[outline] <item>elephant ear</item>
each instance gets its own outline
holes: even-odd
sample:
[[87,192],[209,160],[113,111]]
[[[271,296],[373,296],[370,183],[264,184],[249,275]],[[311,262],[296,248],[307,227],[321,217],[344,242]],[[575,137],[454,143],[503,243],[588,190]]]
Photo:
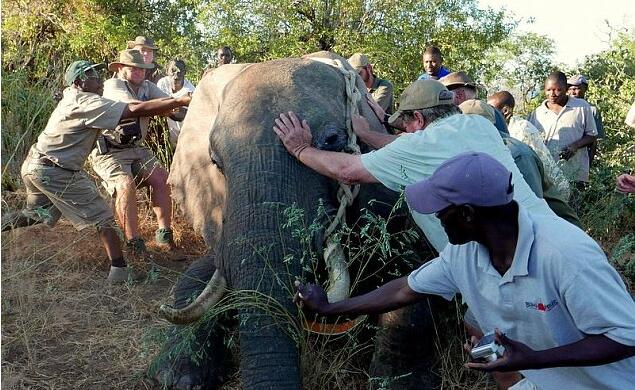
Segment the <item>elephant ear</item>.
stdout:
[[181,130],[170,171],[168,182],[171,186],[173,196],[186,218],[203,237],[208,246],[212,246],[219,234],[226,197],[226,182],[222,172],[222,162],[215,158],[215,153],[210,148],[209,137],[215,123],[219,108],[223,100],[225,87],[250,64],[232,64],[222,66],[207,74],[198,85],[194,94]]

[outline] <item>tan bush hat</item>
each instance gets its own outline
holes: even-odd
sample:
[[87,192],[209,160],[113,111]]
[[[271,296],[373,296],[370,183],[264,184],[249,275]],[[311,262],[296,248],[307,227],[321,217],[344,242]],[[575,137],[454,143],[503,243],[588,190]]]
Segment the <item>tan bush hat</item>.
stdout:
[[146,69],[150,69],[154,68],[154,64],[151,63],[149,64],[144,63],[142,54],[139,50],[135,49],[127,49],[119,52],[119,61],[111,62],[108,66],[108,70],[113,72],[117,72],[117,65],[122,65],[129,66]]
[[474,88],[478,88],[478,86],[464,71],[453,72],[438,80],[449,89],[451,89],[454,87],[468,86]]
[[369,60],[367,56],[361,53],[354,53],[348,60],[349,64],[356,70],[358,71],[363,68],[369,65],[370,64]]
[[475,99],[468,99],[458,106],[464,114],[471,114],[480,115],[484,117],[494,124],[496,122],[494,108],[485,102],[481,100]]
[[134,41],[128,41],[127,46],[128,49],[132,49],[136,46],[141,46],[154,50],[159,50],[159,48],[155,45],[153,40],[144,36],[137,36]]
[[403,92],[400,97],[399,110],[389,117],[388,122],[392,124],[406,111],[424,109],[444,105],[453,105],[454,94],[448,90],[440,81],[427,79],[428,80],[418,80],[410,84]]

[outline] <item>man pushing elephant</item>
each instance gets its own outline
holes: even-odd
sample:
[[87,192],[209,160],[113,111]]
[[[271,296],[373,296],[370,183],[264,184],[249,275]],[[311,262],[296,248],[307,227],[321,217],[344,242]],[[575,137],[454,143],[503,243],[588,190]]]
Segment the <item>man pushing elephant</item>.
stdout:
[[[409,184],[430,177],[436,168],[449,158],[466,151],[476,151],[488,153],[514,173],[515,199],[529,210],[551,216],[555,216],[544,200],[536,197],[519,172],[509,151],[502,142],[494,125],[481,116],[463,115],[453,103],[453,94],[437,80],[418,80],[409,85],[401,95],[399,110],[388,119],[391,124],[402,121],[406,132],[398,136],[369,131],[367,121],[360,117],[354,117],[353,128],[362,142],[379,149],[360,155],[320,150],[312,146],[311,132],[306,122],[302,121],[293,113],[281,114],[273,128],[288,151],[304,164],[322,174],[345,183],[380,183],[396,192]],[[414,220],[438,252],[442,251],[448,241],[438,218],[433,215],[424,215],[411,209]]]

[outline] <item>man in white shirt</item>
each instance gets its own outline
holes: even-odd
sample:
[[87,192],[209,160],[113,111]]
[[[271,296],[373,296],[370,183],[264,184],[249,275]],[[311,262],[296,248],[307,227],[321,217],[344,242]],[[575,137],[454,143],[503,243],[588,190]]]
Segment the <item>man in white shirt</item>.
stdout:
[[619,275],[609,264],[601,248],[583,231],[559,218],[530,213],[513,199],[512,173],[486,153],[469,152],[458,155],[442,164],[430,178],[406,187],[406,199],[411,208],[421,213],[435,213],[441,222],[451,242],[437,258],[427,263],[407,276],[392,281],[367,294],[330,304],[323,289],[317,286],[297,284],[297,299],[307,310],[326,315],[351,315],[383,313],[421,301],[429,294],[439,295],[450,301],[458,293],[471,309],[483,333],[496,332],[496,342],[505,348],[503,355],[490,362],[473,361],[466,364],[468,368],[486,371],[506,372],[519,370],[525,377],[523,387],[529,382],[542,390],[583,389],[630,389],[635,380],[635,305]]
[[[180,59],[174,59],[167,65],[167,75],[159,80],[157,85],[162,91],[175,98],[183,95],[191,94],[195,91],[195,87],[190,81],[185,78],[186,72],[186,64]],[[182,107],[180,113],[180,117],[173,119],[168,116],[167,121],[170,133],[169,132],[170,143],[174,149],[176,147],[182,124],[182,120],[187,111],[187,107]],[[174,119],[181,119],[180,121]]]

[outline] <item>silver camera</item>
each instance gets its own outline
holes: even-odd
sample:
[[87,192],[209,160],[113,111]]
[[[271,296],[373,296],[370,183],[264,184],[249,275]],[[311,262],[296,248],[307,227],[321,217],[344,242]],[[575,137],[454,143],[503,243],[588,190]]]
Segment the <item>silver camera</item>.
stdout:
[[494,333],[490,333],[483,336],[477,344],[477,345],[472,348],[470,355],[473,360],[477,360],[489,362],[492,362],[503,356],[505,348],[500,344],[496,343]]

